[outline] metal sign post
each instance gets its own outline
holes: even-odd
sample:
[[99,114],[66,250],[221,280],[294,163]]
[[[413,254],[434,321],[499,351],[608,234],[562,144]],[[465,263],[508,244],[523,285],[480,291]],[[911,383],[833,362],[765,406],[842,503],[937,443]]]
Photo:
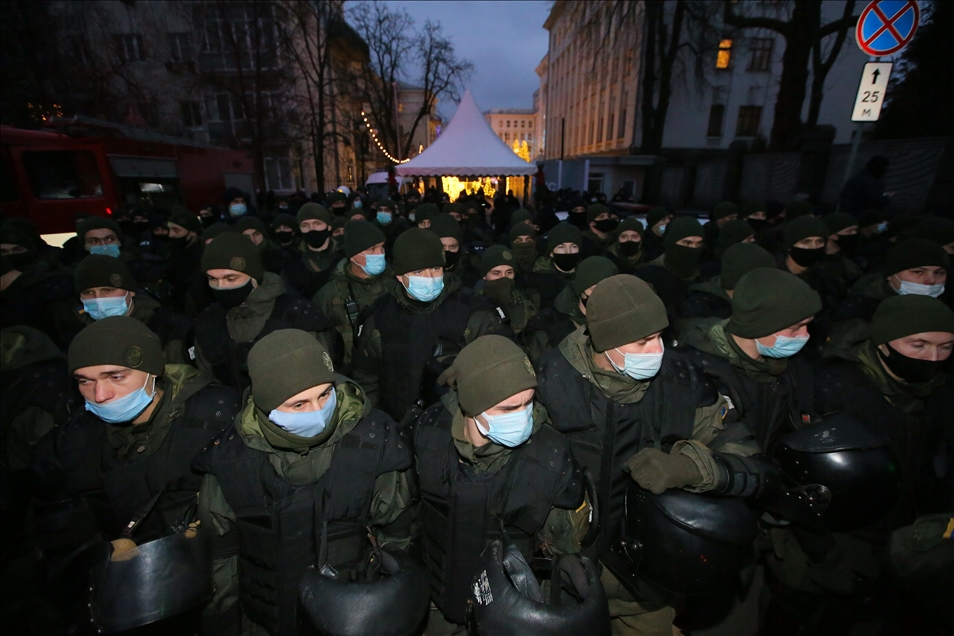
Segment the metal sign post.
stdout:
[[874,0],[860,13],[855,29],[856,44],[866,54],[875,57],[875,61],[866,63],[862,75],[852,114],[851,120],[857,122],[844,178],[843,185],[851,178],[861,139],[864,122],[878,122],[884,101],[889,78],[893,64],[880,62],[880,57],[899,53],[912,39],[920,22],[920,10],[917,0]]
[[889,79],[893,64],[889,62],[870,62],[865,64],[856,98],[851,120],[857,122],[873,122],[879,119]]

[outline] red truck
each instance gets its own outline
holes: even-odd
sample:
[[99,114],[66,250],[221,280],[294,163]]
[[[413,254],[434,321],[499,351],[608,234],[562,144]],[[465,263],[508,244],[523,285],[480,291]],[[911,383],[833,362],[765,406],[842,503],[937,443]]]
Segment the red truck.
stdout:
[[253,194],[253,164],[249,153],[206,145],[123,126],[87,120],[55,120],[44,130],[28,130],[0,125],[0,213],[5,217],[24,217],[30,219],[42,234],[74,232],[74,215],[79,212],[104,216],[113,215],[124,206],[165,208],[176,203],[194,211],[207,204],[220,203],[226,187],[232,186]]

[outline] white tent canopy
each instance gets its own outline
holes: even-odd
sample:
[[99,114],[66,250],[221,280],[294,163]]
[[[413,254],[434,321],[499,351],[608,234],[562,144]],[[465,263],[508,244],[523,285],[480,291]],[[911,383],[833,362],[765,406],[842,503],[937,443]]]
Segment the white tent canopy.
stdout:
[[520,158],[495,134],[479,109],[469,90],[462,97],[457,111],[438,139],[422,153],[408,162],[395,167],[396,174],[403,176],[436,176],[477,177],[531,175],[537,172],[536,166]]

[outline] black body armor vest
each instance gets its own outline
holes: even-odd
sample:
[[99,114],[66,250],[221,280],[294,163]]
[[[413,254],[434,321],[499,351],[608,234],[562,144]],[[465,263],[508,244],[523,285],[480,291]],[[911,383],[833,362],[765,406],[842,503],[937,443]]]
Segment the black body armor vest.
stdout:
[[573,459],[567,440],[547,426],[543,426],[524,444],[516,448],[508,462],[496,473],[481,473],[460,462],[451,433],[452,415],[440,404],[435,404],[423,413],[415,431],[415,448],[422,502],[422,519],[424,560],[431,579],[432,600],[449,620],[463,625],[466,618],[466,603],[481,554],[486,546],[506,533],[528,559],[537,549],[535,537],[544,524],[552,507],[575,509],[583,502],[585,488],[581,470]]
[[789,358],[786,371],[769,382],[757,382],[748,377],[724,358],[688,346],[681,349],[687,357],[715,386],[720,393],[731,400],[737,420],[742,422],[754,433],[759,446],[764,451],[768,452],[779,436],[811,424],[809,418],[813,412],[813,384],[812,369],[802,357]]
[[425,313],[413,313],[404,308],[391,294],[382,295],[370,307],[374,320],[374,328],[380,333],[382,353],[381,367],[379,371],[379,391],[381,408],[399,422],[420,395],[422,378],[425,366],[435,355],[445,355],[459,352],[465,344],[465,333],[471,315],[478,310],[493,310],[492,305],[484,298],[464,287],[447,296],[435,310]]
[[198,318],[196,324],[195,341],[210,364],[213,373],[218,381],[241,392],[250,386],[247,365],[248,353],[257,341],[276,330],[287,329],[297,329],[319,333],[329,328],[329,321],[315,305],[306,299],[291,296],[286,293],[277,297],[271,314],[254,340],[246,343],[236,343],[230,336],[227,320],[227,311],[217,303],[210,304]]
[[600,552],[621,536],[627,487],[632,481],[630,474],[622,469],[626,461],[641,449],[651,447],[667,452],[675,442],[692,438],[696,408],[715,403],[718,395],[704,377],[685,360],[682,354],[668,349],[664,355],[662,367],[639,402],[631,404],[617,403],[604,396],[600,390],[574,368],[559,349],[551,349],[544,355],[537,370],[539,398],[547,407],[555,428],[570,438],[575,458],[598,480],[597,493],[600,506]]
[[108,540],[117,538],[128,523],[158,493],[162,493],[150,512],[135,531],[133,538],[141,544],[164,536],[191,511],[201,484],[201,476],[191,470],[191,461],[213,438],[230,425],[238,407],[239,398],[231,388],[213,385],[205,387],[188,399],[174,414],[175,420],[158,449],[141,459],[134,451],[130,459],[119,459],[107,438],[107,429],[103,422],[85,410],[76,411],[70,421],[51,432],[50,446],[44,447],[43,455],[37,458],[42,478],[50,484],[60,479],[66,495],[85,499],[95,515],[101,535]]
[[408,469],[412,463],[409,444],[392,427],[392,423],[379,412],[373,411],[337,442],[330,468],[316,481],[294,485],[278,475],[269,460],[269,454],[248,448],[235,430],[228,430],[195,459],[194,467],[199,471],[215,475],[229,505],[235,513],[239,540],[239,579],[241,604],[248,617],[272,634],[288,636],[298,633],[298,588],[304,571],[318,559],[323,523],[328,523],[328,564],[335,568],[357,565],[367,545],[367,525],[376,477],[386,473]]

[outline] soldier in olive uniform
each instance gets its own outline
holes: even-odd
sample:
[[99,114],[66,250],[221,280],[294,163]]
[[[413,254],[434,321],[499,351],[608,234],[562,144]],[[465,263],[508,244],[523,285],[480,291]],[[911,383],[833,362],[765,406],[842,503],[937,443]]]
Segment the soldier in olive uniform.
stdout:
[[308,334],[298,329],[280,330],[262,339],[249,354],[250,391],[246,392],[244,407],[228,430],[195,459],[194,468],[205,475],[199,498],[199,515],[202,523],[237,545],[237,556],[222,556],[212,565],[217,586],[211,610],[225,614],[240,607],[245,617],[243,633],[293,636],[299,633],[299,584],[306,567],[327,565],[341,572],[362,563],[370,531],[379,545],[406,550],[416,530],[411,447],[389,416],[373,408],[361,388],[346,377],[335,373],[329,353]]
[[355,338],[361,313],[395,284],[393,275],[385,260],[385,234],[374,225],[365,221],[357,220],[346,223],[343,241],[343,248],[345,259],[339,262],[330,281],[314,296],[313,301],[331,321],[337,331],[341,334],[344,349],[343,362],[344,368],[350,368]]

